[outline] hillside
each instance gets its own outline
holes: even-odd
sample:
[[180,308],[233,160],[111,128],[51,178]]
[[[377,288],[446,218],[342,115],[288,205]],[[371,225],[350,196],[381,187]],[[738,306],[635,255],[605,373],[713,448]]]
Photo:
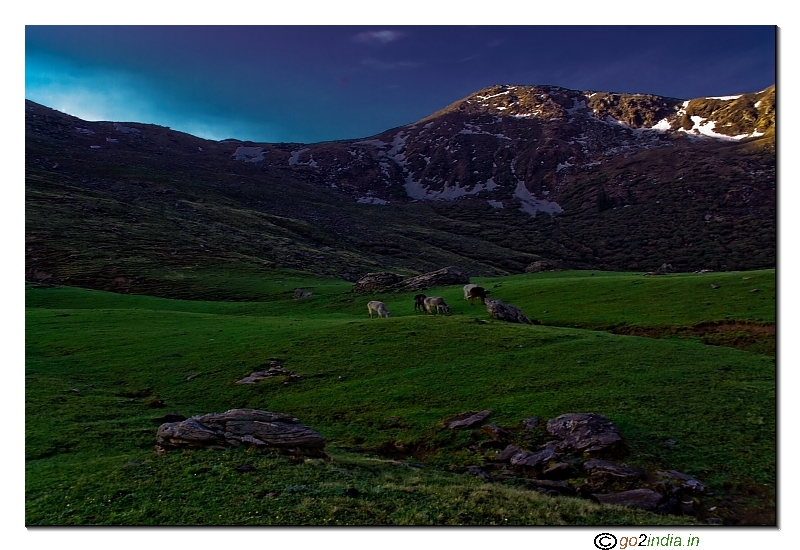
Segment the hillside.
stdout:
[[[365,139],[315,144],[258,144],[233,140],[209,141],[161,127],[135,123],[87,122],[26,101],[26,280],[168,296],[232,299],[257,298],[252,292],[227,280],[227,272],[246,278],[283,270],[352,280],[371,270],[423,271],[457,264],[474,276],[520,273],[532,262],[544,259],[572,268],[651,270],[667,262],[679,271],[756,269],[776,265],[775,88],[728,98],[671,99],[654,96],[582,92],[547,86],[496,86],[478,92],[414,124]],[[216,285],[197,287],[197,271],[218,272]]]

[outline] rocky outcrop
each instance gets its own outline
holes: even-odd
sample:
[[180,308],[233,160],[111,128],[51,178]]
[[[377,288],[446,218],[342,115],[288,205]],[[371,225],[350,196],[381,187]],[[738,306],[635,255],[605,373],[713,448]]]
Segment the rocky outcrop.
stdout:
[[469,277],[459,268],[451,266],[405,279],[401,275],[389,272],[383,272],[369,273],[357,281],[353,288],[353,292],[401,292],[422,290],[434,287],[469,283]]
[[561,269],[563,264],[559,261],[544,260],[540,260],[530,263],[525,269],[525,273],[536,273],[544,271],[552,271],[556,270]]
[[404,276],[390,272],[376,272],[366,274],[356,282],[353,288],[353,292],[382,292],[393,286],[402,280]]
[[258,448],[276,448],[304,454],[318,455],[325,446],[325,440],[319,433],[299,423],[298,419],[285,414],[252,409],[233,409],[223,413],[214,413],[192,417],[180,422],[164,423],[158,429],[156,437],[157,449],[184,448],[216,448],[221,449],[246,445]]
[[604,416],[591,413],[568,413],[548,421],[546,427],[548,433],[559,438],[558,448],[563,451],[568,451],[601,454],[613,450],[621,445],[622,439],[616,426]]
[[435,287],[469,283],[469,277],[460,269],[456,267],[450,266],[407,279],[393,286],[392,290],[400,292],[421,290]]

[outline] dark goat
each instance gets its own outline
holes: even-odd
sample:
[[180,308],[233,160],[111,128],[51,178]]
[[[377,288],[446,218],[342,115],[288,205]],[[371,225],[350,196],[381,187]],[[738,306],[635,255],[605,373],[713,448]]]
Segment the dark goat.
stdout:
[[422,294],[418,294],[414,296],[414,310],[417,311],[422,312],[425,310],[424,305],[424,301],[426,297],[426,295]]
[[490,292],[479,286],[474,286],[468,290],[467,300],[469,298],[470,303],[474,305],[474,299],[479,298],[482,304],[487,298],[487,296]]

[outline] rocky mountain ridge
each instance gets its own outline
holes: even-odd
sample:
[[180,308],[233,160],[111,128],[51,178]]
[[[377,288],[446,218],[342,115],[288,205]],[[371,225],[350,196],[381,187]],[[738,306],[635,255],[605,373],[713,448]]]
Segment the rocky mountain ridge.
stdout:
[[206,140],[159,126],[130,122],[87,122],[28,101],[26,105],[26,272],[27,279],[53,281],[105,288],[170,294],[178,275],[149,287],[142,281],[164,277],[162,271],[217,262],[290,269],[349,278],[376,271],[424,272],[455,264],[473,275],[517,273],[536,261],[571,268],[652,270],[666,262],[680,270],[774,268],[776,249],[775,87],[739,96],[682,100],[655,96],[583,92],[548,86],[495,86],[479,91],[417,122],[364,139],[310,144],[262,143]]

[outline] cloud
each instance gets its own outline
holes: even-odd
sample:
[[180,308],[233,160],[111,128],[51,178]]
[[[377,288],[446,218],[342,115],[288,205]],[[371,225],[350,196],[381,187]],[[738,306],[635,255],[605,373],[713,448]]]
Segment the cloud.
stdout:
[[353,36],[353,40],[356,42],[378,44],[385,44],[400,39],[406,34],[400,31],[384,30],[379,31],[368,31],[359,33]]
[[410,69],[420,67],[422,63],[410,61],[387,62],[371,58],[369,58],[362,61],[361,64],[367,67],[376,69],[385,70]]

